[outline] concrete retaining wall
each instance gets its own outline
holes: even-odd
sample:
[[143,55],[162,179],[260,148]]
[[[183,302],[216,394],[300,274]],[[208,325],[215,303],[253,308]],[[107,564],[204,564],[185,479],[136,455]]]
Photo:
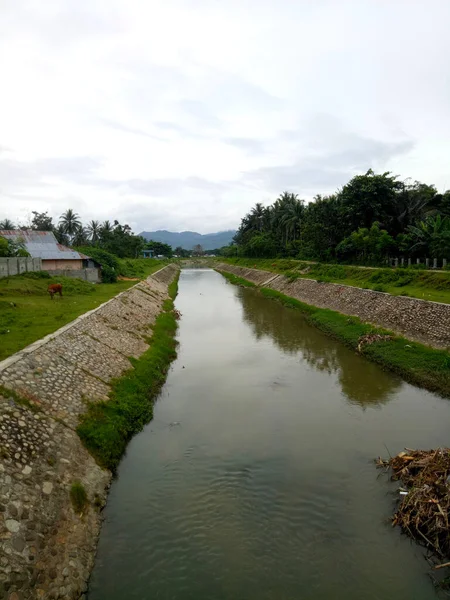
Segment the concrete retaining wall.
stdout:
[[16,275],[20,273],[31,271],[38,271],[42,270],[42,261],[40,258],[22,257],[8,257],[10,258],[0,257],[0,278]]
[[82,269],[66,269],[64,270],[58,269],[47,271],[53,277],[61,276],[73,278],[78,278],[93,283],[99,283],[101,279],[100,269],[96,268],[86,268]]
[[[112,473],[99,467],[82,445],[75,431],[80,414],[84,413],[86,400],[107,400],[112,378],[118,377],[131,367],[128,356],[139,357],[147,348],[148,327],[155,321],[167,296],[167,287],[179,270],[175,265],[169,265],[152,276],[78,319],[0,363],[0,384],[4,388],[0,399],[0,599],[22,600],[59,598],[78,600],[84,596],[93,562],[100,525],[100,508],[104,505]],[[87,491],[89,503],[82,516],[75,514],[69,495],[71,486],[75,480],[81,481]],[[11,390],[29,402],[20,401],[7,391]]]
[[450,305],[407,297],[395,296],[385,293],[338,284],[319,282],[315,280],[301,278],[291,281],[284,276],[265,271],[221,263],[217,268],[244,278],[262,287],[267,287],[311,305],[323,308],[328,308],[346,314],[359,317],[364,321],[386,328],[411,339],[439,348],[450,348]]

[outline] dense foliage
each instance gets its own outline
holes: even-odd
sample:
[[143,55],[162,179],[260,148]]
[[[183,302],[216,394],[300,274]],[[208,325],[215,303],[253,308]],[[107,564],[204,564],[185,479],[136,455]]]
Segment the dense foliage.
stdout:
[[[154,249],[155,255],[172,256],[172,250],[170,246],[152,241],[146,242],[141,236],[135,235],[128,224],[122,225],[117,219],[111,223],[108,219],[102,223],[92,219],[87,225],[83,224],[78,214],[72,209],[68,209],[61,216],[57,225],[53,223],[52,217],[46,212],[40,213],[33,210],[30,226],[20,226],[19,229],[29,229],[53,232],[59,243],[69,246],[89,247],[87,254],[95,258],[93,248],[103,250],[120,258],[136,258],[142,255],[142,250],[146,248]],[[8,219],[4,219],[0,224],[0,229],[15,229],[15,225]],[[3,248],[4,244],[0,241],[0,256],[9,256],[17,254],[6,254],[12,250]],[[115,266],[107,263],[111,269]]]
[[225,250],[228,256],[243,256],[264,258],[277,257],[294,257],[313,260],[355,262],[366,264],[382,263],[389,256],[450,258],[450,190],[440,194],[434,186],[416,182],[401,181],[390,173],[377,174],[370,170],[365,174],[356,176],[339,191],[329,196],[316,196],[313,202],[307,204],[295,194],[285,191],[271,206],[265,207],[258,202],[243,218],[233,244]]

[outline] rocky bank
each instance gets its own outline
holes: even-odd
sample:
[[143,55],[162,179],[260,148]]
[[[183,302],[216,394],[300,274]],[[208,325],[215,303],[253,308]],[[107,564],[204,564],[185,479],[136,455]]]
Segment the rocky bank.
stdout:
[[[81,443],[75,430],[80,416],[85,410],[86,402],[109,398],[109,382],[131,367],[128,356],[139,357],[148,347],[149,328],[162,309],[169,285],[179,270],[175,265],[169,265],[133,287],[54,333],[0,363],[0,562],[0,597],[6,600],[58,599],[83,600],[93,563],[101,521],[100,512],[105,503],[111,476],[110,472],[99,467]],[[71,498],[72,485],[80,481],[87,494],[87,503],[79,514]]]

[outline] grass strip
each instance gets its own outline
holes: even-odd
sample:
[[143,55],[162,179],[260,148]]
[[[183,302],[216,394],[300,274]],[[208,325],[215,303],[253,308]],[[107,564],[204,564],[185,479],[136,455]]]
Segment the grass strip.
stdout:
[[265,288],[260,288],[261,293],[267,298],[279,301],[285,306],[299,310],[304,314],[307,321],[332,337],[342,342],[357,352],[359,342],[362,336],[375,333],[391,335],[392,339],[375,342],[362,346],[360,353],[370,360],[378,364],[385,369],[392,371],[411,383],[437,393],[445,397],[450,397],[450,353],[444,350],[434,349],[419,343],[408,340],[389,331],[364,322],[356,317],[350,316],[328,309],[319,308],[302,302],[271,289]]
[[178,326],[173,301],[177,293],[178,276],[169,286],[169,299],[165,301],[163,310],[154,322],[149,349],[138,359],[130,359],[133,367],[121,377],[113,381],[109,401],[89,402],[87,411],[81,418],[77,431],[83,443],[100,465],[109,469],[115,471],[129,441],[134,434],[138,432],[153,418],[153,404],[165,381],[170,364],[176,357],[176,342],[174,338]]
[[243,278],[237,276],[233,274],[226,272],[220,271],[221,275],[222,275],[231,283],[235,285],[237,285],[245,287],[255,287],[257,286],[253,283]]

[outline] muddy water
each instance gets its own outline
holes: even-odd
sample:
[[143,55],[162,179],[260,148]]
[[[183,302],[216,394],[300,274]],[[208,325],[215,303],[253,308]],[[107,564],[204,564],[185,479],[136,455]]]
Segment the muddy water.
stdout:
[[426,574],[428,566],[419,549],[386,522],[391,513],[396,485],[378,477],[371,459],[377,455],[400,451],[404,446],[425,448],[448,444],[449,402],[404,383],[307,325],[300,314],[260,296],[255,290],[236,288],[212,270],[183,270],[176,304],[182,315],[179,332],[180,351],[154,412],[154,420],[131,442],[111,490],[88,600],[376,600],[433,600],[437,596]]

